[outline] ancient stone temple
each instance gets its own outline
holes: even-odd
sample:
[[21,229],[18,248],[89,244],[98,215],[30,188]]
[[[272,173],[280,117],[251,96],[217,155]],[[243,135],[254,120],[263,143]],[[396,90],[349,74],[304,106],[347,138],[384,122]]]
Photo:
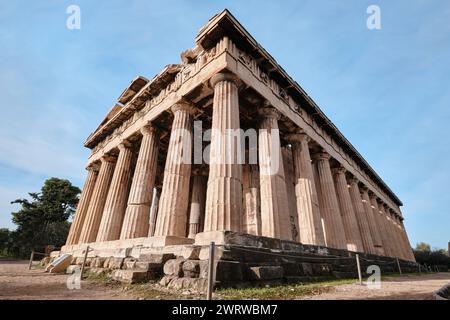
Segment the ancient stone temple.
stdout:
[[382,257],[394,257],[406,261],[415,261],[404,226],[400,200],[307,94],[226,9],[210,19],[197,35],[194,48],[181,53],[181,63],[169,65],[151,80],[139,75],[124,91],[98,128],[88,138],[84,146],[92,150],[88,160],[87,177],[73,223],[63,252],[75,253],[88,245],[100,254],[104,250],[128,250],[125,256],[139,256],[139,250],[156,251],[208,245],[212,240],[217,244],[238,243],[245,246],[265,247],[260,243],[286,243],[355,252]]

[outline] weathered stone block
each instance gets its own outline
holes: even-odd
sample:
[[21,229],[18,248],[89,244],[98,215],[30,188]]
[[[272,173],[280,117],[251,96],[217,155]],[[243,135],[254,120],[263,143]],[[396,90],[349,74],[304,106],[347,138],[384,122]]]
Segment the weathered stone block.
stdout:
[[148,280],[148,276],[146,271],[138,270],[114,270],[112,274],[112,278],[117,281],[118,281],[131,284],[137,283],[144,282]]
[[159,284],[162,286],[168,286],[171,281],[179,277],[175,276],[166,276],[168,275],[164,276],[160,281]]
[[111,262],[112,257],[109,257],[105,258],[103,266],[103,268],[109,268],[110,260]]
[[167,253],[155,254],[151,253],[153,254],[141,254],[139,257],[139,262],[146,262],[163,264],[167,262],[167,261],[171,259],[175,259],[175,255],[171,253]]
[[[42,267],[46,266],[50,263],[52,258],[48,257],[44,257],[40,262],[40,264]],[[72,259],[71,263],[72,265],[72,261],[77,260],[73,258]]]
[[94,258],[91,264],[91,267],[96,268],[103,268],[105,260],[107,259],[105,258],[99,257],[95,257],[97,258]]
[[282,267],[280,266],[261,266],[259,267],[251,267],[250,269],[252,278],[256,280],[270,280],[279,279],[283,278],[284,272]]
[[163,270],[165,275],[172,275],[176,276],[181,277],[183,276],[183,272],[182,267],[185,260],[181,257],[177,258],[168,260],[164,265]]
[[230,261],[218,261],[216,267],[216,275],[215,277],[216,281],[234,281],[243,280],[243,277],[242,266],[240,262]]
[[303,270],[300,263],[292,262],[283,262],[282,265],[284,272],[284,276],[294,276],[292,277],[298,276],[302,276],[303,274]]
[[134,269],[136,264],[136,259],[132,258],[125,258],[124,261],[123,265],[123,269]]
[[83,257],[77,257],[75,261],[76,266],[77,265],[80,265],[80,267],[83,263],[84,259]]
[[113,270],[120,269],[121,269],[123,264],[124,258],[120,258],[114,257],[110,259],[109,262],[108,268]]
[[312,276],[313,274],[313,269],[311,264],[309,263],[301,263],[301,268],[303,272],[304,275],[308,276]]
[[315,275],[330,275],[332,270],[332,269],[331,265],[327,264],[313,264],[312,266],[314,274]]
[[199,277],[200,269],[200,261],[198,260],[188,260],[184,262],[182,267],[184,276],[190,278],[197,278]]
[[200,269],[199,274],[199,278],[206,279],[208,278],[208,270],[209,262],[206,260],[199,260],[199,267]]
[[184,259],[189,260],[198,260],[200,255],[201,247],[199,246],[184,246],[184,247],[181,251],[181,255]]

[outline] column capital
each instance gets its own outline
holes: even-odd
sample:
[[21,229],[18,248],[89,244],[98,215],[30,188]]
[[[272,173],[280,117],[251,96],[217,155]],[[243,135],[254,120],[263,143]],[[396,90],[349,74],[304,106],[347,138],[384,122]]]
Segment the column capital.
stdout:
[[327,161],[331,158],[330,156],[327,152],[323,151],[319,152],[317,152],[312,154],[312,159],[318,161]]
[[93,162],[95,163],[91,163],[86,166],[86,170],[90,172],[92,171],[93,172],[98,172],[99,170],[99,163],[97,162]]
[[298,143],[300,144],[305,143],[307,144],[311,139],[306,133],[302,131],[298,131],[298,132],[287,135],[287,140],[291,143],[293,144]]
[[170,108],[170,109],[174,114],[179,111],[184,111],[189,113],[192,114],[194,113],[194,108],[192,104],[186,101],[182,100],[181,100],[177,102]]
[[368,193],[369,192],[369,188],[365,185],[363,183],[360,188],[361,192],[366,193],[367,192]]
[[376,202],[378,198],[377,196],[373,191],[369,191],[369,195],[370,199],[375,199]]
[[341,166],[334,168],[332,168],[332,172],[334,175],[341,174],[345,174],[347,171],[345,167]]
[[210,82],[211,86],[214,88],[216,84],[223,81],[232,82],[237,85],[238,81],[237,80],[237,76],[231,73],[225,72],[220,72],[211,77]]
[[357,184],[356,185],[360,182],[359,181],[356,177],[352,177],[348,179],[348,183],[351,185]]
[[108,162],[109,163],[113,163],[117,161],[117,157],[110,155],[105,155],[100,158],[102,159],[100,159],[102,163]]
[[121,151],[126,150],[124,149],[128,149],[132,147],[132,145],[128,140],[124,140],[118,145],[118,149]]
[[258,114],[266,118],[274,118],[275,120],[279,120],[280,118],[280,113],[273,107],[268,105],[264,105],[263,107],[258,109]]
[[158,132],[157,131],[157,129],[150,121],[149,123],[145,125],[141,128],[140,129],[140,133],[143,135],[147,135]]

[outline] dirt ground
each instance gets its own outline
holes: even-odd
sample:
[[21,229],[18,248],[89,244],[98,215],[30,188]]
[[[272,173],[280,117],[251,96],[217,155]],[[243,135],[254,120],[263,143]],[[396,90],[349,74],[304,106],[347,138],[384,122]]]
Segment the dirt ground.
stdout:
[[110,287],[96,283],[83,281],[80,290],[70,290],[67,286],[67,280],[70,275],[60,274],[52,274],[44,273],[44,269],[36,269],[28,270],[28,261],[8,261],[0,260],[0,299],[5,300],[101,300],[112,300],[133,299],[130,296],[123,292],[120,287]]
[[433,273],[435,274],[411,275],[388,277],[382,278],[381,284],[381,288],[377,289],[370,289],[367,285],[352,284],[335,286],[331,291],[316,296],[306,297],[302,299],[317,300],[429,300],[433,299],[432,293],[450,282],[450,273]]
[[[107,285],[90,281],[82,281],[80,290],[71,290],[66,286],[69,275],[59,274],[47,274],[41,269],[28,270],[28,261],[10,261],[0,260],[0,300],[10,299],[19,300],[101,300],[120,300],[139,299],[132,291],[124,291],[121,286],[113,285]],[[372,289],[354,284],[336,286],[328,292],[313,296],[303,297],[299,299],[317,299],[321,300],[340,299],[387,299],[391,300],[402,299],[431,299],[433,292],[450,282],[450,273],[438,273],[440,274],[416,275],[408,275],[401,277],[388,277],[382,280],[381,289]]]

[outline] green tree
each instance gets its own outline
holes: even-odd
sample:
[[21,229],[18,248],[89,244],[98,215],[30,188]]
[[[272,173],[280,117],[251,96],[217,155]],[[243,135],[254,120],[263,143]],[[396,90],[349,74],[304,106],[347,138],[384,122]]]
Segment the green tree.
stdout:
[[17,229],[12,232],[10,244],[8,250],[12,255],[23,257],[27,256],[31,250],[35,249],[40,250],[45,246],[51,244],[57,246],[64,245],[70,226],[68,219],[75,212],[80,189],[72,185],[70,181],[56,178],[52,178],[45,181],[40,193],[28,193],[32,200],[24,199],[17,199],[11,203],[21,204],[21,210],[12,213],[12,220],[17,225]]
[[414,250],[425,252],[431,252],[431,246],[429,244],[422,242],[418,243],[417,242],[416,249]]
[[445,266],[450,269],[450,258],[446,250],[434,248],[432,250],[430,245],[426,243],[421,242],[416,245],[416,249],[414,250],[414,254],[417,262],[421,264],[425,264],[429,266],[440,266],[441,270],[445,270]]
[[8,229],[4,228],[3,228],[1,229],[0,230],[0,256],[2,255],[6,255],[7,251],[8,244],[10,239],[10,232]]

